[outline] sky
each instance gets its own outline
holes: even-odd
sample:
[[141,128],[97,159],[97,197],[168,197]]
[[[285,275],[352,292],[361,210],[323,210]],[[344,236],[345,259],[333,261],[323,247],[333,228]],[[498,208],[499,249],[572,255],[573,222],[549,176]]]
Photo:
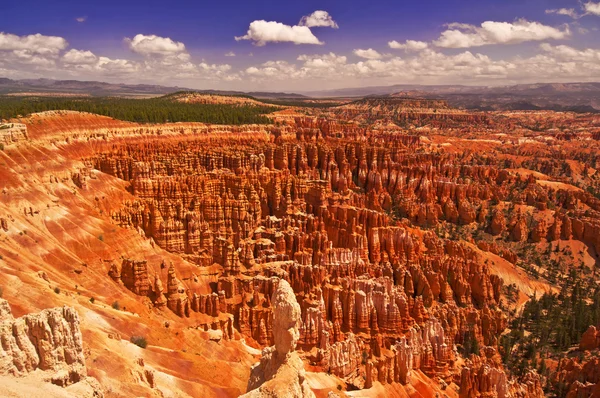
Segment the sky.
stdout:
[[528,83],[600,81],[600,2],[584,0],[450,0],[390,1],[386,0],[300,1],[172,1],[134,0],[73,1],[1,0],[0,8],[0,77],[93,80],[117,83],[142,83],[205,89],[285,91],[305,91],[393,84],[436,84],[503,85]]

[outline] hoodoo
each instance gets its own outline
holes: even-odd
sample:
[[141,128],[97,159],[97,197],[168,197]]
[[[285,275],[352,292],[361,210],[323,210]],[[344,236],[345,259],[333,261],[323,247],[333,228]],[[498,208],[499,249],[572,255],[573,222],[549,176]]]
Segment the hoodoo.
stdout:
[[247,398],[273,397],[294,398],[309,398],[316,397],[306,382],[303,362],[295,350],[299,339],[299,330],[301,319],[301,310],[294,293],[288,282],[282,279],[275,279],[277,287],[271,300],[273,311],[273,332],[274,346],[263,349],[260,362],[253,366],[248,384],[249,392],[241,396]]

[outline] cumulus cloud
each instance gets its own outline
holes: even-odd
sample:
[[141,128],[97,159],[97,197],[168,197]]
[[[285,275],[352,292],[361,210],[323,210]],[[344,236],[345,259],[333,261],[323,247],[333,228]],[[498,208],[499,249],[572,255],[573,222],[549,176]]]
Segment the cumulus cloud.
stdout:
[[340,66],[346,65],[347,57],[345,56],[338,55],[332,52],[322,55],[307,55],[305,54],[298,56],[297,60],[304,62],[304,67],[308,69],[319,70],[323,71],[330,70],[334,70]]
[[528,21],[524,19],[519,19],[513,23],[489,21],[483,22],[480,27],[469,25],[463,25],[459,26],[455,24],[450,25],[433,44],[439,47],[448,48],[463,48],[474,47],[493,44],[513,44],[530,41],[539,41],[551,39],[564,39],[570,36],[570,31],[568,26],[561,30],[557,28],[541,24],[542,23]]
[[495,59],[487,55],[470,51],[448,54],[432,49],[426,49],[403,58],[397,57],[374,59],[366,59],[356,62],[349,62],[345,56],[332,53],[320,55],[300,55],[295,63],[283,60],[271,61],[246,68],[242,73],[245,81],[254,81],[264,85],[276,81],[306,89],[306,87],[322,87],[325,83],[340,86],[361,82],[365,84],[388,84],[402,82],[433,84],[447,84],[453,82],[476,84],[563,81],[596,81],[600,76],[600,49],[578,49],[563,45],[555,46],[545,43],[539,46],[538,53],[528,57],[515,56],[502,59]]
[[125,39],[132,51],[144,56],[142,61],[95,55],[92,51],[80,49],[68,49],[68,44],[65,38],[38,34],[23,36],[0,32],[0,71],[2,76],[33,77],[72,78],[117,81],[125,79],[140,82],[159,82],[166,84],[176,81],[193,81],[199,79],[209,79],[213,81],[226,81],[238,79],[240,74],[231,71],[231,65],[210,64],[204,61],[200,63],[192,63],[190,54],[186,50],[184,44],[171,39],[152,35],[137,35],[131,39]]
[[113,74],[120,74],[137,72],[140,68],[140,65],[131,61],[123,59],[112,59],[108,57],[100,56],[95,67],[96,70],[106,72]]
[[388,42],[388,46],[393,49],[402,49],[406,51],[420,51],[424,50],[428,48],[428,43],[422,41],[408,40],[403,43],[397,42],[396,40]]
[[68,43],[64,38],[55,36],[49,36],[38,34],[20,36],[8,33],[0,32],[0,66],[9,66],[13,68],[17,71],[22,71],[26,73],[31,70],[44,71],[52,70],[56,67],[56,63],[61,51],[67,48]]
[[95,54],[90,51],[85,51],[81,50],[71,49],[62,56],[62,62],[68,64],[92,64],[96,63],[98,59]]
[[361,58],[368,59],[380,59],[383,57],[380,53],[375,50],[371,48],[365,50],[363,49],[357,49],[353,50],[353,53],[357,56]]
[[[256,85],[264,89],[305,89],[364,84],[389,84],[403,82],[431,84],[447,84],[453,82],[472,84],[559,81],[596,81],[600,79],[600,49],[580,48],[543,42],[532,54],[494,57],[478,53],[473,50],[450,51],[420,41],[388,42],[389,47],[407,51],[402,57],[381,53],[371,48],[354,50],[352,54],[301,54],[294,60],[275,60],[247,65],[239,71],[226,64],[213,64],[207,60],[193,61],[182,43],[150,35],[137,40],[137,53],[144,55],[135,60],[111,58],[82,49],[69,49],[64,38],[38,35],[20,36],[0,33],[0,74],[17,78],[30,77],[75,78],[89,80],[126,81],[189,86],[202,80],[224,84],[231,81],[242,81],[232,87],[247,89]],[[446,31],[456,30],[467,36],[470,46],[487,44],[520,42],[524,37],[528,40],[539,40],[542,35],[527,22],[517,21],[509,26],[526,23],[526,33],[510,28],[504,30],[483,24],[479,26],[460,24],[447,24]],[[555,29],[565,36],[568,28]],[[550,40],[556,36],[542,30]],[[144,38],[151,38],[150,42],[142,43]],[[131,45],[139,35],[130,40]],[[447,46],[458,49],[462,46]],[[533,36],[529,29],[537,32]],[[358,61],[354,56],[362,57]]]
[[300,21],[298,25],[302,26],[313,27],[330,27],[336,29],[338,28],[338,25],[333,19],[327,11],[318,10],[307,16],[303,16]]
[[590,1],[591,2],[588,2],[583,4],[584,11],[588,14],[599,16],[600,16],[600,1],[599,3],[595,3]]
[[246,40],[252,40],[256,46],[263,46],[269,42],[291,42],[295,44],[314,44],[319,45],[323,44],[311,31],[309,27],[305,26],[290,26],[279,22],[260,20],[256,20],[251,23],[246,35],[235,37],[235,41]]
[[507,62],[495,62],[485,55],[466,52],[451,56],[430,50],[426,50],[409,59],[395,57],[388,59],[369,59],[349,64],[346,57],[331,53],[324,55],[302,55],[297,59],[303,62],[300,66],[286,61],[270,61],[258,66],[247,68],[245,72],[246,76],[252,80],[263,81],[320,80],[345,82],[349,79],[393,79],[399,79],[419,81],[437,79],[453,79],[457,77],[464,79],[489,78],[498,78],[506,75],[511,67]]
[[562,8],[558,9],[553,9],[545,10],[546,14],[554,14],[568,16],[574,19],[580,18],[579,17],[579,16],[577,12],[576,12],[574,8],[568,8],[570,9],[565,8]]
[[573,8],[568,8],[552,9],[546,10],[546,14],[552,14],[563,15],[568,16],[574,19],[578,19],[586,15],[595,15],[600,16],[600,3],[595,3],[591,1],[590,2],[582,3],[580,1],[580,4],[583,14],[579,13]]
[[228,52],[225,55],[225,56],[230,57],[234,57],[237,55],[232,51]]
[[132,51],[144,55],[159,55],[164,56],[182,53],[186,51],[185,45],[181,42],[175,41],[169,38],[152,35],[137,34],[133,39],[125,38],[125,41],[129,46]]
[[39,69],[49,69],[55,66],[56,62],[54,57],[47,57],[43,55],[37,54],[27,50],[15,50],[4,56],[4,60],[10,63],[14,63],[26,65],[33,66]]
[[31,54],[38,54],[50,56],[56,56],[59,52],[63,50],[68,46],[68,42],[64,38],[55,36],[47,36],[39,34],[35,34],[24,36],[17,36],[17,35],[0,32],[0,51],[13,51],[18,50],[25,51]]
[[540,49],[546,53],[553,56],[556,59],[560,61],[573,62],[593,63],[600,67],[600,50],[592,49],[579,50],[569,46],[563,45],[553,46],[547,43],[540,44]]
[[284,76],[288,76],[288,78],[297,78],[301,77],[295,65],[285,61],[280,60],[278,61],[268,61],[258,66],[252,66],[245,69],[245,74],[254,79],[259,78],[281,79]]
[[338,25],[329,14],[327,11],[318,10],[307,16],[303,16],[297,25],[292,26],[274,21],[256,20],[250,23],[248,31],[245,35],[235,37],[235,41],[246,40],[253,41],[256,46],[263,46],[269,42],[290,42],[296,44],[313,44],[320,45],[324,44],[312,32],[309,28],[316,27],[329,27],[337,29]]
[[207,79],[221,79],[227,81],[240,80],[238,73],[230,73],[232,67],[228,64],[210,64],[206,62],[201,62],[203,63],[198,64],[199,77]]
[[243,73],[245,77],[253,81],[288,81],[292,80],[301,81],[305,79],[329,79],[333,77],[340,78],[342,74],[346,73],[347,61],[347,57],[331,52],[327,54],[304,54],[297,57],[297,60],[303,62],[300,66],[284,60],[268,61],[259,65],[246,68]]
[[83,16],[81,17],[77,17],[76,20],[77,22],[82,23],[86,21],[87,20],[87,16]]

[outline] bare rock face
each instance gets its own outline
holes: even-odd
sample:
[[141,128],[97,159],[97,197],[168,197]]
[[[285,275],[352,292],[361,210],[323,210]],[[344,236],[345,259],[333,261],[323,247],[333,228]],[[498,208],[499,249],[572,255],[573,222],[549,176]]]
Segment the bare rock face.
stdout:
[[513,228],[511,232],[511,237],[513,241],[517,242],[521,242],[526,241],[529,233],[525,219],[519,216],[518,220]]
[[10,123],[8,124],[0,124],[0,143],[7,144],[15,143],[21,141],[28,140],[27,129],[26,125],[19,123]]
[[[509,376],[498,358],[465,358],[455,347],[465,344],[466,335],[480,346],[496,348],[510,318],[500,308],[504,282],[507,269],[490,265],[489,258],[473,248],[471,243],[516,265],[522,257],[514,248],[540,242],[573,239],[600,248],[599,200],[570,193],[559,185],[538,184],[535,178],[526,179],[509,169],[524,168],[561,178],[552,170],[563,170],[559,163],[533,165],[531,158],[498,162],[478,144],[450,151],[433,151],[428,137],[400,134],[386,123],[369,126],[369,118],[390,115],[411,124],[431,123],[434,128],[478,121],[468,114],[447,110],[439,113],[438,103],[413,102],[353,104],[335,109],[336,120],[313,117],[296,118],[285,128],[272,130],[270,142],[233,134],[211,138],[159,139],[115,145],[88,161],[98,170],[129,182],[135,199],[110,208],[110,215],[119,226],[137,231],[158,246],[198,266],[197,273],[217,275],[208,287],[202,286],[179,263],[157,274],[150,264],[124,264],[125,274],[110,272],[131,291],[148,294],[154,304],[201,324],[214,340],[242,337],[256,346],[267,347],[248,384],[249,394],[282,395],[277,380],[293,380],[292,396],[303,395],[302,364],[294,352],[295,345],[312,370],[333,374],[354,390],[395,383],[412,384],[424,376],[460,384],[463,396],[508,396],[525,379]],[[528,379],[528,396],[542,396],[540,380],[533,372]],[[469,225],[456,242],[451,224]],[[284,291],[282,278],[294,294]],[[434,105],[424,113],[416,108]],[[590,331],[586,344],[596,340]],[[555,209],[553,222],[547,205]],[[241,131],[224,127],[231,134]]]
[[295,351],[296,345],[300,337],[299,328],[301,320],[301,310],[294,293],[288,282],[281,279],[272,297],[273,311],[273,331],[275,346],[263,349],[261,361],[252,368],[251,378],[248,383],[248,393],[241,396],[247,398],[270,397],[315,397],[305,380],[305,374],[302,361]]
[[566,396],[570,398],[583,397],[597,397],[600,392],[600,358],[597,354],[590,357],[581,359],[577,358],[562,358],[558,365],[558,371],[551,376],[553,382],[560,383],[566,387],[568,392]]
[[593,350],[600,347],[600,333],[595,326],[590,326],[586,332],[584,333],[580,342],[580,350]]
[[275,347],[276,351],[279,356],[284,356],[294,351],[299,338],[299,330],[301,318],[301,310],[294,293],[287,281],[283,280],[279,282],[278,287],[273,296],[272,300],[275,310],[273,314],[273,326]]
[[137,295],[146,296],[151,289],[150,280],[148,276],[148,272],[147,261],[137,261],[129,259],[124,259],[121,268],[121,279],[126,287]]
[[501,234],[506,228],[506,222],[503,214],[502,211],[495,211],[492,216],[492,219],[490,225],[490,233],[495,236]]
[[[65,387],[83,380],[87,378],[87,371],[84,358],[82,337],[79,325],[79,316],[73,308],[69,307],[46,309],[37,314],[29,314],[17,319],[12,317],[7,301],[0,299],[0,375],[23,376],[38,369],[47,373],[46,379],[54,384]],[[98,396],[102,396],[102,392],[98,392]]]
[[459,398],[482,397],[496,397],[500,398],[519,397],[542,397],[544,395],[539,376],[535,371],[529,372],[519,380],[509,380],[504,370],[492,361],[488,359],[483,360],[479,357],[474,356],[467,362],[467,366],[462,369],[459,394]]
[[14,319],[12,315],[10,307],[7,301],[2,299],[0,299],[0,322],[8,321]]

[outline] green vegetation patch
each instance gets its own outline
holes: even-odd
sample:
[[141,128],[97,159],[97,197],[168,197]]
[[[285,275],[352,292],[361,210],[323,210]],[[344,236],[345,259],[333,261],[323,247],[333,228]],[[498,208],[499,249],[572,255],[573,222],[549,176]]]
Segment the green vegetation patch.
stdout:
[[136,345],[140,347],[145,349],[147,346],[147,341],[145,337],[141,336],[132,336],[130,339],[131,342]]
[[279,109],[272,106],[233,105],[229,104],[196,104],[173,101],[170,96],[156,98],[144,99],[136,99],[105,97],[91,98],[87,97],[69,98],[43,97],[0,97],[0,119],[6,119],[26,116],[32,113],[56,110],[66,110],[86,112],[102,115],[125,121],[141,123],[192,122],[201,122],[215,124],[268,124],[273,121],[265,115]]

